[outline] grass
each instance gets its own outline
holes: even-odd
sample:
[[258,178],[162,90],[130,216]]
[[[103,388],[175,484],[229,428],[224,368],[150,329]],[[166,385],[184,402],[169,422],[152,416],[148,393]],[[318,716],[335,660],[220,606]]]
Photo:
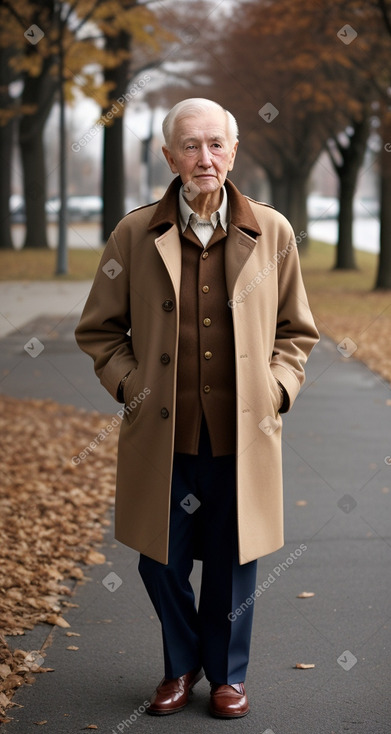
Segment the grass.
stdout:
[[[319,331],[327,335],[338,343],[348,336],[358,346],[354,356],[362,360],[373,370],[391,382],[391,301],[390,292],[373,291],[376,276],[377,256],[368,252],[357,251],[357,271],[333,271],[335,248],[312,240],[308,252],[301,256],[302,271],[310,303]],[[69,275],[55,276],[56,254],[55,250],[38,250],[0,251],[0,280],[90,280],[94,275],[101,257],[102,249],[81,249],[69,248]]]
[[104,248],[94,249],[89,248],[81,249],[69,248],[68,257],[69,273],[65,275],[55,275],[57,254],[55,250],[47,249],[11,250],[0,250],[0,280],[4,281],[23,280],[33,281],[62,280],[90,280],[94,275],[99,263]]
[[366,363],[369,368],[391,383],[391,341],[389,337],[391,330],[391,295],[389,291],[373,291],[377,266],[377,256],[371,253],[357,251],[357,260],[358,270],[348,271],[333,271],[335,248],[318,242],[311,242],[308,254],[303,254],[301,258],[301,266],[311,308],[319,331],[333,339],[337,344],[348,337],[358,346],[354,356]]

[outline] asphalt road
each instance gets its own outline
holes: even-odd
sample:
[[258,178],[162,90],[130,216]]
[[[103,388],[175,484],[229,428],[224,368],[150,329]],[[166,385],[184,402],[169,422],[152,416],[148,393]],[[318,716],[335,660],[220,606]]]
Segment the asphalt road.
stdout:
[[[237,732],[261,734],[391,734],[390,660],[391,656],[391,534],[390,529],[391,469],[390,386],[352,357],[343,357],[331,341],[322,338],[307,366],[307,381],[291,413],[284,417],[283,445],[286,543],[284,549],[258,561],[258,583],[263,592],[255,601],[252,653],[246,684],[251,707],[250,715],[234,722],[212,719],[208,713],[208,685],[204,678],[196,687],[186,710],[171,717],[150,717],[144,711],[148,698],[162,676],[163,662],[159,624],[139,576],[136,553],[114,541],[110,529],[103,549],[108,563],[91,568],[89,581],[75,589],[74,601],[80,606],[66,613],[71,629],[82,636],[68,639],[64,630],[43,625],[12,643],[30,650],[39,650],[50,633],[44,664],[56,671],[38,676],[33,686],[24,686],[13,699],[23,707],[10,710],[14,720],[3,727],[4,734],[31,734],[41,729],[48,734],[77,734],[93,723],[102,734],[128,732],[170,734]],[[78,315],[37,317],[0,340],[0,392],[20,398],[50,398],[84,408],[114,413],[118,407],[95,379],[91,361],[77,349],[72,336]],[[45,348],[32,358],[25,347],[35,337]],[[193,574],[195,588],[199,586],[200,566],[197,561]],[[297,663],[315,664],[313,669],[295,669]],[[296,598],[303,591],[315,592],[313,598]],[[107,574],[116,573],[114,585],[107,582]],[[79,651],[66,650],[76,640]]]

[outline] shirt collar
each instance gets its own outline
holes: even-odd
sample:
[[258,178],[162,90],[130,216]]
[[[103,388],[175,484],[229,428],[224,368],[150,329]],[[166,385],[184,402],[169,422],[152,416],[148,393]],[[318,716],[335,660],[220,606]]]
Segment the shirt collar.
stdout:
[[[252,211],[248,198],[241,194],[231,181],[227,178],[224,185],[226,191],[229,204],[229,215],[230,223],[248,233],[253,237],[261,234],[261,228]],[[157,229],[166,229],[171,225],[176,225],[179,219],[178,212],[179,199],[178,195],[182,183],[180,177],[176,176],[171,183],[160,201],[147,207],[154,206],[154,212],[147,226],[148,232]]]
[[[183,193],[184,186],[182,185],[179,192],[179,217],[182,234],[187,227],[191,218],[197,222],[206,220],[201,220],[201,217],[189,206]],[[219,221],[225,232],[227,232],[228,222],[228,198],[225,186],[222,187],[223,197],[220,207],[214,212],[212,214],[210,218],[210,222],[215,230]]]

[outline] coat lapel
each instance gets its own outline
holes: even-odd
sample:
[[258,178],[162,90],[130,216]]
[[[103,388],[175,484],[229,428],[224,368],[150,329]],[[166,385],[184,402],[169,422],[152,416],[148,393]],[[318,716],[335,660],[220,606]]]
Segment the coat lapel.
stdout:
[[229,226],[227,238],[225,246],[225,264],[227,291],[230,298],[232,298],[236,281],[245,263],[255,247],[256,240],[231,223]]
[[[248,200],[236,188],[228,178],[225,183],[227,191],[230,209],[231,221],[229,225],[225,247],[225,258],[226,280],[228,293],[231,298],[238,277],[245,263],[255,247],[256,241],[255,237],[261,235],[261,229],[253,213]],[[155,239],[155,245],[171,278],[177,299],[179,300],[181,276],[181,245],[178,227],[176,223],[178,218],[178,198],[181,182],[178,176],[171,184],[163,198],[159,203],[152,217],[148,227],[149,231],[163,226],[168,228]]]
[[164,263],[172,282],[177,301],[179,303],[181,276],[181,268],[182,260],[180,239],[178,229],[176,225],[172,225],[167,231],[155,239],[155,245]]
[[228,229],[225,254],[225,263],[227,290],[230,298],[232,298],[236,281],[245,263],[252,252],[256,244],[256,237],[261,236],[262,232],[259,224],[253,213],[248,199],[242,195],[230,180],[226,179],[225,184],[227,191],[230,208],[230,223]]

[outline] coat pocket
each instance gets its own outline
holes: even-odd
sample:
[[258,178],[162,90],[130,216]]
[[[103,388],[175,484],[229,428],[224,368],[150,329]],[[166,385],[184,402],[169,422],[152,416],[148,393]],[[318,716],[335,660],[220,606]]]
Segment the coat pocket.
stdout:
[[139,383],[139,378],[138,365],[130,373],[125,383],[124,392],[124,397],[125,403],[124,410],[126,418],[129,423],[133,423],[139,415],[141,406],[145,398],[145,393],[142,389],[141,392],[138,387]]
[[282,404],[282,397],[280,389],[276,379],[269,367],[270,381],[270,385],[271,397],[275,411],[275,414],[278,415]]

